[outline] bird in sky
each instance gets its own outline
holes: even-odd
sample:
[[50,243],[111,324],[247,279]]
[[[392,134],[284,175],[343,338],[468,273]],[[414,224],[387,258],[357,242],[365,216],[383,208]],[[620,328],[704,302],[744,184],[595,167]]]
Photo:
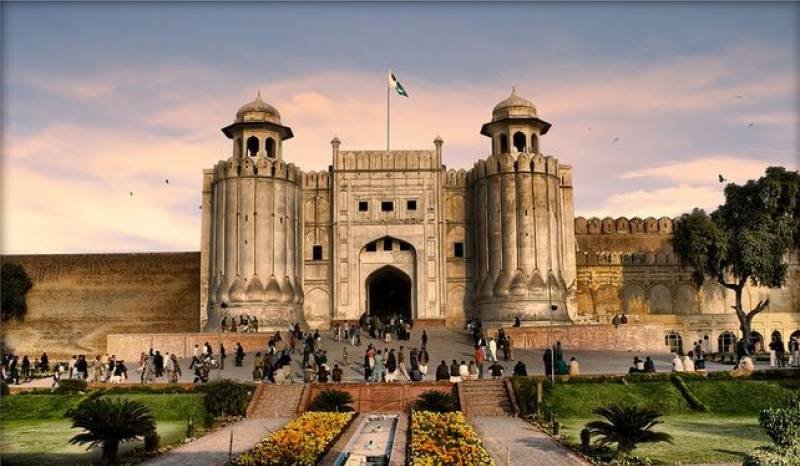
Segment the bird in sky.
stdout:
[[737,99],[741,99],[744,97],[740,95],[736,95],[735,98]]
[[613,139],[613,142],[617,142],[619,139],[620,138],[616,137]]
[[133,195],[133,192],[129,192],[129,194],[132,198]]
[[755,123],[751,122],[746,126],[749,128],[754,126],[754,124]]
[[169,178],[165,179],[165,183],[168,184],[169,184],[169,179],[167,179]]
[[587,130],[590,131],[591,131],[591,127],[588,127]]
[[197,207],[199,208],[197,209],[202,209],[202,205],[201,205]]
[[726,182],[728,180],[722,176],[724,175],[719,174],[718,177],[720,183]]

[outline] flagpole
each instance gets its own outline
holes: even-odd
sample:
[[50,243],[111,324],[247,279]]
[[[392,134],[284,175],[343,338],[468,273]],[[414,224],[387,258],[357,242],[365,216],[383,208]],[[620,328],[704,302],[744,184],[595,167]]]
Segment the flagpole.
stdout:
[[387,84],[386,88],[387,94],[387,145],[386,147],[387,153],[390,149],[390,90],[391,70],[389,70],[389,74],[387,77]]

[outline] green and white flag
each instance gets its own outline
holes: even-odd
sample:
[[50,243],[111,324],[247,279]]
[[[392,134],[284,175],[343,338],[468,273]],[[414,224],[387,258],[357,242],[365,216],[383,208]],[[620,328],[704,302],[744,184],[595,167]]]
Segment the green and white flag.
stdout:
[[401,84],[397,79],[391,70],[389,73],[389,86],[394,89],[395,89],[398,94],[405,97],[409,97],[407,93]]

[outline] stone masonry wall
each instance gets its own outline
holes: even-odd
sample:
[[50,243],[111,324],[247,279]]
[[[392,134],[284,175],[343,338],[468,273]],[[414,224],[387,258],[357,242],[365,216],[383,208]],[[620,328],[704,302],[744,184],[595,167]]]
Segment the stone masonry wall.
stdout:
[[77,354],[96,355],[106,351],[106,335],[113,333],[197,332],[199,328],[199,275],[200,255],[196,252],[181,253],[34,255],[2,255],[2,261],[20,263],[25,269],[34,284],[27,296],[28,310],[25,320],[5,322],[2,328],[2,336],[17,353],[38,357],[45,350],[52,359]]

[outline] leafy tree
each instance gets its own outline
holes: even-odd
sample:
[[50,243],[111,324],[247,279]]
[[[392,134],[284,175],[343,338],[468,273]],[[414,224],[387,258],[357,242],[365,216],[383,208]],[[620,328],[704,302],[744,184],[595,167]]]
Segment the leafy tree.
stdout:
[[120,442],[126,442],[146,435],[155,431],[156,425],[155,419],[148,408],[142,403],[125,399],[113,400],[106,397],[101,397],[81,404],[71,415],[73,428],[83,428],[85,432],[75,435],[69,442],[73,444],[89,444],[89,449],[101,444],[103,450],[102,461],[107,464],[111,464],[115,462]]
[[27,311],[26,296],[33,284],[23,267],[18,264],[4,261],[0,267],[0,288],[2,312],[2,320],[5,321],[14,318],[22,318]]
[[693,267],[692,280],[698,288],[708,279],[714,280],[724,287],[734,292],[735,300],[733,307],[739,320],[741,333],[745,337],[751,336],[751,325],[754,317],[768,307],[769,299],[760,301],[751,310],[743,307],[743,291],[748,282],[754,286],[781,287],[785,283],[788,267],[784,256],[800,246],[800,173],[780,167],[768,167],[764,176],[757,180],[750,180],[745,185],[728,184],[725,189],[725,203],[709,216],[702,209],[695,209],[690,213],[684,214],[676,224],[673,240],[674,250],[681,260]]
[[326,389],[319,393],[312,401],[309,408],[310,411],[341,412],[346,412],[353,411],[353,408],[350,406],[354,401],[350,393],[345,391],[333,389]]
[[587,423],[585,427],[589,430],[591,437],[598,437],[598,443],[602,446],[617,444],[616,456],[628,457],[638,444],[645,443],[665,442],[672,443],[672,438],[668,433],[652,431],[653,427],[662,422],[657,419],[662,415],[654,410],[637,406],[623,406],[612,403],[605,407],[596,408],[593,412],[603,417],[605,421],[598,420]]

